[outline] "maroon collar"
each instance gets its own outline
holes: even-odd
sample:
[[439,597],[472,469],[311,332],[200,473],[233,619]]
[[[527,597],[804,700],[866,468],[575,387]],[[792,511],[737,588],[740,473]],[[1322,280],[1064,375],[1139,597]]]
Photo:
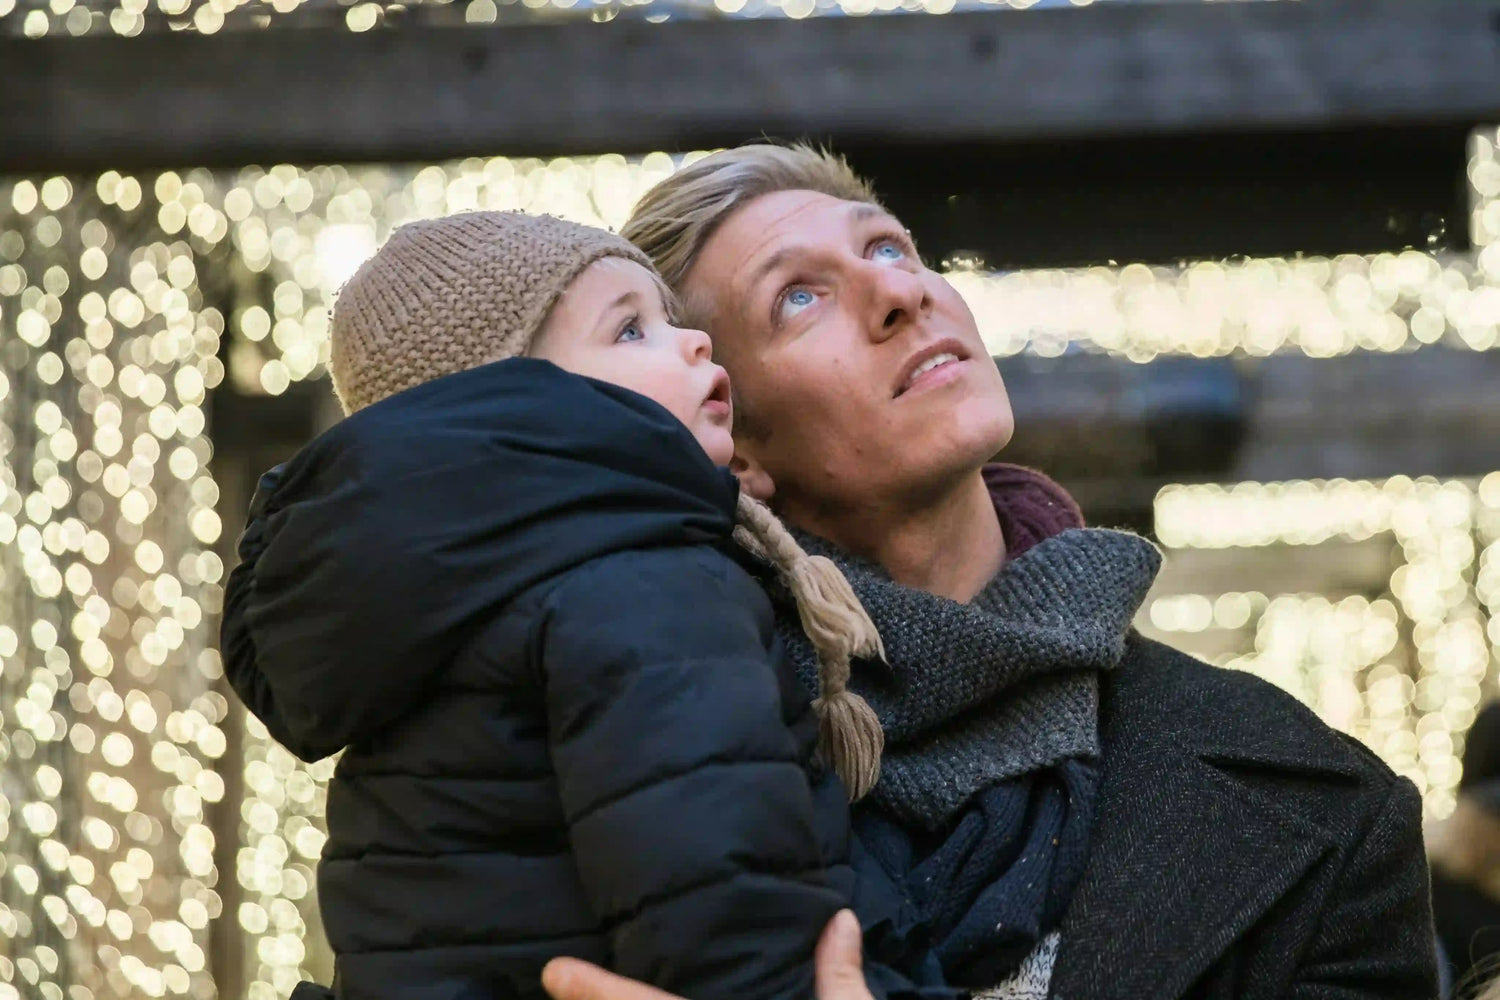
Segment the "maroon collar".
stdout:
[[1002,528],[1008,559],[1017,557],[1038,543],[1067,530],[1084,526],[1083,514],[1075,500],[1057,483],[1042,473],[1022,466],[1000,463],[984,466],[982,472]]

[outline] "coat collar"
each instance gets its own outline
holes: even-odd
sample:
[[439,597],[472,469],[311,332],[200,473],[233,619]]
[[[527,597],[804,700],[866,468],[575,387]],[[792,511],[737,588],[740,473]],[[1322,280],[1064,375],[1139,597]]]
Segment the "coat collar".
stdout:
[[[1277,797],[1265,776],[1294,775],[1357,781],[1354,769],[1321,753],[1312,736],[1293,731],[1268,735],[1251,720],[1220,711],[1210,714],[1218,730],[1209,734],[1200,726],[1171,726],[1172,712],[1119,725],[1120,703],[1139,705],[1148,697],[1127,661],[1106,690],[1104,772],[1090,860],[1065,918],[1051,996],[1057,1000],[1121,1000],[1128,998],[1176,999],[1321,859],[1336,847],[1335,834]],[[1157,693],[1157,702],[1182,695]]]

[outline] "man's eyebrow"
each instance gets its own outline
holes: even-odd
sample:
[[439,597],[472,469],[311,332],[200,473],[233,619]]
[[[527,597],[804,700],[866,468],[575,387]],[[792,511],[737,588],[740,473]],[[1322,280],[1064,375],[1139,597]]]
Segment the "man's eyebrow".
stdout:
[[784,266],[787,261],[806,252],[805,248],[798,246],[792,246],[778,249],[753,268],[747,281],[744,286],[747,292],[753,292],[767,276]]
[[848,218],[851,223],[857,223],[876,218],[887,220],[896,224],[900,223],[888,211],[877,205],[866,203],[861,203],[856,205],[850,210]]
[[[808,248],[799,246],[780,247],[752,269],[744,285],[747,294],[754,291],[767,276],[784,266],[791,259],[811,252]],[[860,203],[851,207],[846,220],[852,225],[872,219],[883,219],[899,226],[899,222],[888,211],[877,205],[866,203]]]

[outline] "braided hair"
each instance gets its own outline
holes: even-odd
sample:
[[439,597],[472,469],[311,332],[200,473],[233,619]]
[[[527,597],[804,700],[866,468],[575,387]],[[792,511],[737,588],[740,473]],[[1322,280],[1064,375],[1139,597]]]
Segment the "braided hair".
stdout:
[[739,498],[734,539],[745,549],[772,566],[795,600],[803,628],[814,648],[819,664],[819,694],[813,705],[820,719],[820,747],[849,791],[851,802],[866,796],[878,780],[884,737],[878,718],[866,700],[847,688],[853,656],[884,658],[883,645],[877,629],[839,568],[825,556],[807,554],[768,506],[742,493]]

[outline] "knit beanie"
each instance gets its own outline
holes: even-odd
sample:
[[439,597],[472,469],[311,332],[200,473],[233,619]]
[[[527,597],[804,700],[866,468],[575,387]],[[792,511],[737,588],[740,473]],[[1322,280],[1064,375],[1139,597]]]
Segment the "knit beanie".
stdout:
[[603,257],[625,257],[655,272],[648,258],[630,242],[603,230],[552,217],[513,212],[475,212],[410,223],[397,229],[381,249],[358,269],[336,296],[331,325],[331,372],[336,393],[346,414],[428,381],[496,361],[525,354],[558,297],[586,266]]
[[[331,368],[335,389],[346,415],[424,382],[525,353],[559,296],[590,263],[610,255],[632,260],[656,273],[651,261],[632,244],[608,232],[551,217],[512,212],[475,212],[407,224],[396,230],[384,246],[354,274],[338,294],[332,316]],[[820,748],[855,800],[865,796],[878,780],[884,734],[870,705],[847,688],[852,657],[884,657],[879,633],[838,567],[823,556],[809,556],[765,505],[741,494],[734,537],[740,545],[772,566],[793,596],[820,663],[819,694],[813,705],[820,719]]]

